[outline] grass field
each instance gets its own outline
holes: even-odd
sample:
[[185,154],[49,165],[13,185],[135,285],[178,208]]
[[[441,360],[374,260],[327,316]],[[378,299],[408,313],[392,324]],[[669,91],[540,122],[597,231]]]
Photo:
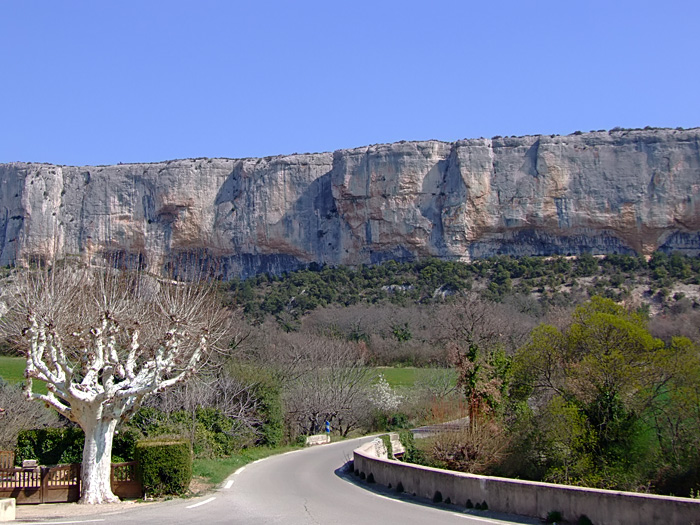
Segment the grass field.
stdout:
[[[424,381],[428,381],[437,374],[451,374],[456,382],[456,375],[453,370],[447,369],[404,367],[377,367],[373,369],[372,374],[375,378],[382,374],[392,388],[412,388],[417,382]],[[20,357],[0,356],[0,377],[12,384],[22,382],[26,361]],[[46,393],[45,387],[41,382],[35,381],[34,384],[35,391]]]
[[[393,387],[411,387],[415,385],[416,381],[427,380],[440,369],[428,368],[402,367],[375,367],[373,374],[377,378],[379,374],[383,374],[388,383]],[[0,356],[0,377],[12,384],[23,381],[25,365],[25,359],[20,357]]]
[[24,372],[26,363],[25,359],[20,357],[0,356],[0,376],[6,381],[14,384],[23,381],[24,377]]
[[[22,357],[0,356],[0,377],[9,383],[14,384],[22,382],[24,379],[24,372],[26,364],[26,360]],[[33,381],[33,391],[39,393],[46,394],[47,390],[45,384],[39,381]]]
[[392,388],[410,388],[414,386],[416,382],[423,381],[428,381],[437,374],[449,374],[453,376],[456,383],[456,373],[450,369],[423,368],[407,367],[375,367],[373,374],[378,377],[381,373]]

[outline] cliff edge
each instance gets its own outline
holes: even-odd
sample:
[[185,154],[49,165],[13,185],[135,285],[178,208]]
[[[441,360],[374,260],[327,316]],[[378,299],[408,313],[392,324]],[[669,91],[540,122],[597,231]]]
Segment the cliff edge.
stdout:
[[700,253],[700,129],[687,130],[626,130],[557,136],[536,136],[463,140],[452,143],[429,141],[375,145],[330,153],[304,154],[253,159],[190,159],[147,164],[75,167],[28,163],[0,164],[0,265],[27,264],[32,260],[76,256],[87,260],[109,254],[157,271],[177,261],[212,261],[225,277],[291,270],[312,262],[354,265],[429,256],[466,261],[497,254],[538,255],[591,253],[650,253],[657,249]]

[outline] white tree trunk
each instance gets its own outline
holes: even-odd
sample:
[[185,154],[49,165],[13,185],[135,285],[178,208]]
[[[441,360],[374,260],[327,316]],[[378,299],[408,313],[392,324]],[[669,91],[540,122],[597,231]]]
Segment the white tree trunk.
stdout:
[[114,495],[111,489],[111,458],[113,438],[117,419],[97,419],[85,422],[81,425],[85,433],[85,441],[83,453],[82,472],[82,494],[79,502],[83,504],[97,504],[115,502],[119,501],[118,497]]
[[[17,273],[16,289],[6,295],[12,315],[0,317],[0,334],[24,337],[27,361],[25,391],[28,398],[38,400],[81,426],[85,433],[82,470],[82,503],[95,504],[118,501],[110,486],[111,455],[114,432],[118,420],[135,412],[145,397],[156,394],[185,379],[194,372],[203,353],[227,334],[232,316],[222,309],[213,285],[188,284],[167,280],[154,281],[140,272],[117,272],[111,263],[104,268],[82,268],[59,264]],[[46,382],[48,393],[32,392],[32,379]]]

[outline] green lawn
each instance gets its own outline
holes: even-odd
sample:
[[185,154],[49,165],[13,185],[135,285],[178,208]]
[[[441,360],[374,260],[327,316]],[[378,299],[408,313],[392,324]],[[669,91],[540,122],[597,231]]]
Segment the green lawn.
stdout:
[[437,375],[446,374],[452,375],[456,383],[456,373],[450,369],[426,368],[404,367],[375,367],[373,373],[377,378],[381,373],[392,388],[410,388],[414,386],[417,381],[429,381]]
[[204,482],[217,485],[227,478],[231,474],[241,467],[256,460],[276,454],[282,453],[293,450],[299,450],[299,447],[289,446],[288,447],[268,448],[262,447],[242,450],[239,454],[235,454],[229,457],[210,459],[195,459],[193,466],[193,475],[204,478]]
[[[24,372],[26,364],[26,360],[22,357],[4,356],[0,356],[0,377],[9,383],[14,384],[22,382],[24,379]],[[34,391],[39,393],[46,394],[47,390],[45,384],[40,381],[33,381],[33,387]]]
[[23,381],[24,377],[24,372],[26,363],[25,359],[20,357],[0,356],[0,377],[10,383],[17,383]]
[[[456,375],[453,370],[446,369],[426,368],[404,367],[377,367],[373,369],[372,375],[376,378],[382,373],[392,388],[410,388],[414,386],[417,381],[427,381],[439,374],[452,374],[456,382]],[[0,377],[12,384],[22,382],[26,361],[23,357],[0,356]],[[38,381],[34,381],[34,390],[41,393],[46,393],[45,385]]]

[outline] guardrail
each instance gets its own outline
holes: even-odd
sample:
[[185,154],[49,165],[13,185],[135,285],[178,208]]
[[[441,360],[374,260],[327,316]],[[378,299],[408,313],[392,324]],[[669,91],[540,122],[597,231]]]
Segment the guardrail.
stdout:
[[603,490],[469,474],[415,465],[387,458],[386,449],[378,438],[354,450],[353,457],[353,471],[363,479],[372,480],[376,483],[422,497],[466,507],[469,500],[474,505],[486,502],[490,510],[539,518],[545,518],[551,511],[559,511],[564,519],[574,523],[584,514],[596,525],[646,524],[691,525],[700,525],[700,500],[617,491]]

